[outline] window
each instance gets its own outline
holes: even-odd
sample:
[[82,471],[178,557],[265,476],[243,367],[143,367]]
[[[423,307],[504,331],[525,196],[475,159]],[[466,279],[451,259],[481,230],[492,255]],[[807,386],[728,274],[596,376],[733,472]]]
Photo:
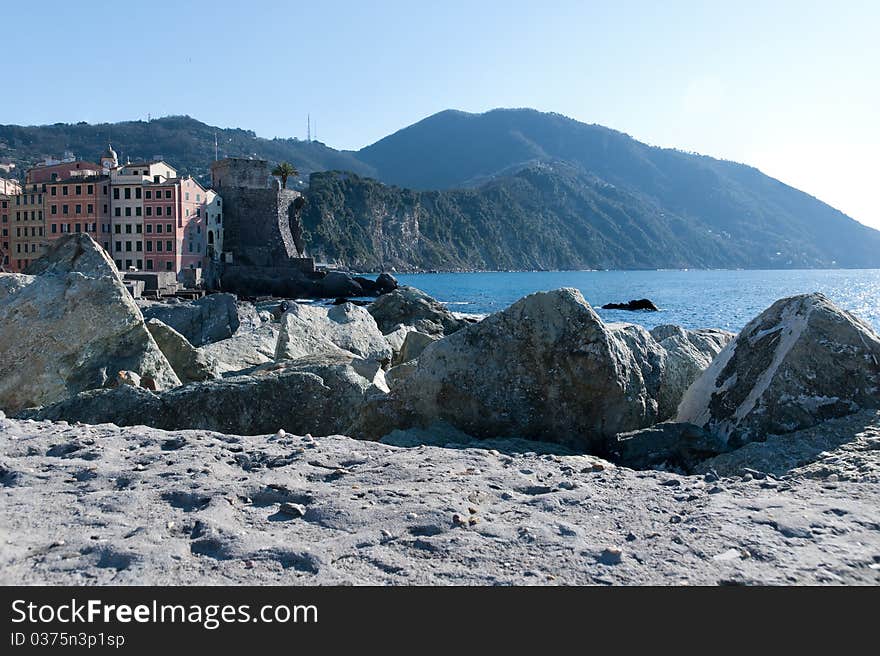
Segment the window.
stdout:
[[145,229],[147,234],[151,234],[153,231],[153,225],[151,224],[146,224]]
[[193,252],[193,243],[190,241],[188,245],[188,252],[191,253]]
[[57,205],[54,205],[54,204],[50,206],[50,211],[51,215],[57,215],[57,211],[58,209]]
[[146,241],[146,251],[148,252],[152,252],[153,250],[153,245],[152,241],[148,241],[150,240]]
[[138,259],[136,263],[136,266],[138,270],[141,270],[143,268],[143,264],[142,260]]
[[185,200],[188,201],[190,200],[190,194],[189,192],[185,192]]
[[63,185],[65,186],[62,186],[62,194],[63,196],[67,196],[69,190],[67,185]]
[[150,271],[153,270],[153,260],[151,259],[147,259],[146,262],[146,270]]
[[82,206],[81,204],[77,204],[75,207],[75,214],[78,215],[82,214]]
[[137,224],[135,227],[135,229],[136,233],[141,234],[143,230],[143,228],[141,224]]
[[92,214],[94,213],[94,207],[92,204],[88,204],[87,207],[87,214],[91,215]]
[[138,205],[135,209],[135,215],[137,216],[141,216],[142,214],[142,208],[139,206]]
[[172,192],[170,189],[166,189],[164,193],[165,193],[165,198],[167,199],[171,199],[172,197]]
[[117,200],[120,198],[119,188],[118,187],[114,187],[113,192],[113,197],[116,201]]
[[200,194],[196,194],[196,200],[197,202],[201,202],[201,198]]
[[69,206],[65,204],[63,205],[62,206],[62,214],[64,215],[68,215],[69,211]]
[[91,195],[92,194],[94,193],[94,186],[90,184],[88,185],[87,186],[87,194]]
[[[116,241],[115,244],[115,250],[118,251],[122,251],[122,242],[120,241]],[[119,264],[118,261],[117,264]]]
[[167,216],[171,216],[172,214],[172,206],[166,206],[166,214]]
[[57,188],[56,186],[52,186],[50,190],[50,195],[52,196],[56,196],[57,194]]
[[132,225],[130,224],[126,224],[125,227],[125,233],[127,234],[131,234],[132,232]]
[[173,224],[166,224],[166,232],[168,233],[172,233],[173,231]]
[[103,213],[106,214],[108,213],[108,206],[109,205],[105,204],[103,206]]
[[161,233],[163,232],[163,228],[162,224],[156,224],[156,231],[157,233]]
[[131,188],[129,187],[125,187],[124,190],[124,198],[127,199],[131,199]]
[[56,234],[57,232],[57,224],[53,223],[52,225],[51,223],[51,232],[52,234]]
[[114,230],[115,234],[121,234],[121,226],[120,224],[116,224],[114,227]]
[[75,188],[75,195],[79,196],[82,195],[82,186],[80,185],[76,185]]
[[126,241],[125,244],[125,251],[127,252],[131,252],[132,250],[132,242],[130,241]]
[[103,195],[107,195],[108,193],[108,189],[107,185],[104,185],[103,188]]
[[142,194],[142,191],[140,187],[136,187],[135,190],[135,197],[136,199],[140,199]]
[[162,241],[156,241],[156,251],[158,252],[162,252],[163,248],[162,249],[163,244]]
[[126,269],[132,267],[132,260],[128,259],[124,262],[126,262]]
[[152,197],[152,191],[150,190],[146,190],[145,193],[145,198],[147,199],[151,199]]
[[166,251],[170,252],[173,251],[173,242],[169,240],[167,241],[166,242]]
[[[155,183],[159,183],[160,181],[160,176],[158,175],[154,175],[153,178],[153,182]],[[157,192],[158,194],[158,191]]]
[[128,217],[132,216],[132,208],[130,207],[125,207],[125,216]]
[[135,245],[135,249],[137,252],[141,252],[143,250],[142,241],[136,241]]
[[115,207],[114,210],[114,216],[119,217],[121,216],[121,208],[119,207]]
[[148,206],[144,209],[146,209],[146,216],[152,216],[152,206]]
[[161,206],[157,206],[156,209],[156,216],[161,216],[162,214],[162,208]]
[[80,223],[76,223],[75,226],[75,232],[77,233],[81,233],[81,225]]
[[173,270],[173,266],[171,261],[166,261],[166,269],[167,271],[171,271]]

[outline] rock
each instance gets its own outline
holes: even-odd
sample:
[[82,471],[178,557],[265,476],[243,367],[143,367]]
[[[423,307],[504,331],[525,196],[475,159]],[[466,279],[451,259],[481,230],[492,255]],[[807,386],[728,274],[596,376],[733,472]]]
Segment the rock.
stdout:
[[146,321],[147,328],[179,378],[182,383],[198,382],[218,377],[218,361],[209,354],[196,348],[182,335],[156,318]]
[[359,283],[349,274],[336,271],[330,271],[326,275],[319,283],[321,297],[329,298],[342,297],[352,297],[363,296],[365,292]]
[[713,329],[687,330],[675,325],[661,325],[651,330],[650,334],[665,350],[667,354],[662,386],[658,397],[659,409],[659,417],[663,420],[669,419],[675,416],[679,404],[688,388],[702,373],[723,348],[734,338],[734,334],[726,331]]
[[293,359],[317,354],[347,352],[359,357],[386,363],[391,361],[392,349],[379,330],[374,319],[366,309],[347,303],[332,308],[310,305],[293,304],[281,319],[281,325],[275,357],[279,359]]
[[371,295],[378,295],[376,284],[376,282],[367,278],[360,276],[356,276],[352,278],[361,288],[364,294]]
[[598,559],[601,563],[608,565],[612,565],[621,564],[623,557],[623,551],[618,547],[606,547],[601,553]]
[[423,292],[413,287],[403,286],[381,296],[369,306],[369,310],[383,334],[396,330],[401,324],[415,327],[420,332],[431,335],[452,334],[469,323],[458,319],[440,303]]
[[638,311],[659,311],[659,309],[650,299],[639,299],[637,300],[632,300],[627,303],[609,303],[602,306],[602,309],[615,310]]
[[377,278],[375,282],[375,289],[378,294],[387,294],[399,288],[399,283],[395,277],[388,273],[381,273]]
[[35,280],[35,276],[13,273],[0,273],[0,301],[8,296],[17,292]]
[[296,518],[304,517],[306,513],[306,509],[304,505],[290,502],[282,502],[279,507],[279,512],[288,516]]
[[143,306],[143,314],[146,319],[158,319],[184,336],[195,346],[201,346],[228,338],[235,334],[240,325],[238,304],[234,295],[223,293],[209,295],[191,302],[155,303]]
[[103,248],[86,233],[75,233],[66,235],[51,242],[48,250],[42,257],[32,262],[25,272],[29,275],[62,274],[77,272],[89,277],[100,277],[109,275],[119,278],[119,273],[113,261]]
[[853,413],[861,407],[876,408],[880,405],[880,338],[867,324],[837,307],[820,293],[781,299],[747,325],[724,349],[687,392],[679,407],[677,421],[696,424],[719,436],[733,446],[764,439],[770,434],[785,433],[812,426],[831,418]]
[[396,365],[400,362],[399,355],[406,337],[409,332],[415,331],[414,327],[401,324],[398,327],[384,335],[385,338],[392,350],[392,365]]
[[[114,384],[117,372],[124,370],[133,371],[162,390],[179,385],[180,381],[146,328],[140,312],[110,263],[95,255],[96,243],[84,249],[58,244],[41,260],[40,269],[47,272],[16,293],[0,301],[0,407],[15,412],[26,407],[48,404],[65,399],[82,391]],[[81,246],[84,240],[78,235],[57,240]],[[82,264],[87,272],[66,270]]]
[[[618,433],[645,427],[657,421],[658,407],[654,396],[658,391],[662,372],[653,369],[661,367],[665,353],[642,328],[605,325],[576,289],[564,289],[533,294],[498,313],[439,340],[423,352],[403,385],[393,384],[391,397],[372,405],[355,428],[361,436],[377,438],[393,429],[444,421],[474,437],[516,437],[560,443],[574,448],[589,450],[599,448]],[[642,352],[633,351],[627,342],[642,343]],[[379,299],[391,298],[396,292]]]
[[397,361],[393,364],[399,364],[417,359],[426,347],[438,340],[438,336],[427,335],[416,331],[411,331],[406,334],[398,356]]
[[116,385],[126,385],[137,388],[141,386],[141,377],[136,372],[130,371],[118,371],[116,378]]
[[277,325],[272,323],[266,323],[255,330],[244,332],[240,331],[231,337],[197,348],[206,357],[216,361],[216,372],[222,375],[231,374],[251,369],[260,365],[274,361],[279,332]]
[[[339,358],[323,357],[268,365],[267,369],[247,375],[197,383],[158,393],[130,387],[89,391],[62,402],[22,413],[22,417],[94,424],[111,423],[121,426],[145,425],[167,429],[201,429],[245,435],[276,433],[280,427],[295,434],[330,435],[343,433],[358,414],[368,395],[377,393],[376,378],[366,378],[357,371],[362,361],[348,357]],[[360,369],[369,375],[370,367]]]
[[619,434],[609,449],[609,454],[615,463],[636,469],[648,469],[663,466],[668,469],[680,470],[689,473],[704,460],[729,450],[725,442],[693,424],[666,422],[632,432]]

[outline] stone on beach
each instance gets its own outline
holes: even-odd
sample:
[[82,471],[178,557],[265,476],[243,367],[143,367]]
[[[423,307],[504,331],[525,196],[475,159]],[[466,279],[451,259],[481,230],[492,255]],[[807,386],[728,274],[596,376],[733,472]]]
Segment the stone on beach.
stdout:
[[451,334],[467,325],[467,321],[458,319],[443,305],[420,290],[407,286],[401,286],[395,290],[381,296],[368,307],[383,335],[396,330],[401,324],[412,326],[420,332],[432,335]]
[[770,434],[780,434],[810,427],[828,419],[852,413],[862,408],[880,408],[880,336],[864,322],[836,306],[823,295],[816,293],[779,300],[753,320],[720,353],[688,390],[679,407],[677,421],[696,424],[728,441],[732,446],[765,439]]
[[119,371],[133,371],[160,390],[179,385],[180,381],[145,326],[142,315],[122,283],[112,263],[88,235],[72,235],[60,238],[47,255],[33,264],[31,269],[43,272],[28,285],[0,301],[0,408],[10,411],[56,402],[86,390],[114,384]]
[[194,301],[180,301],[176,299],[166,302],[142,303],[143,316],[147,319],[156,318],[186,337],[192,345],[197,347],[231,337],[238,330],[240,323],[238,306],[234,295],[225,293],[209,295]]

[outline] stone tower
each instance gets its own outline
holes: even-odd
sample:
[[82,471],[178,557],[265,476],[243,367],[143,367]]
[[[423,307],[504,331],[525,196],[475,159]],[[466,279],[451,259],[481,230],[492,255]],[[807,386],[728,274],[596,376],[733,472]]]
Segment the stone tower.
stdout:
[[223,215],[224,250],[232,253],[233,263],[237,266],[276,267],[302,267],[304,263],[303,255],[302,231],[298,211],[302,205],[301,194],[297,191],[281,189],[279,183],[270,175],[266,159],[225,158],[214,162],[211,167],[212,187],[222,197]]

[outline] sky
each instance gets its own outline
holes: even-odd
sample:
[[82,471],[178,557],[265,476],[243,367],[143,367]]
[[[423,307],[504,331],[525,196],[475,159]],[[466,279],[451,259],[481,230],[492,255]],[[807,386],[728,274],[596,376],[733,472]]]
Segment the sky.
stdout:
[[317,139],[336,148],[357,149],[445,108],[479,112],[499,107],[529,107],[615,128],[645,142],[747,163],[832,205],[864,223],[880,229],[877,155],[880,150],[880,4],[877,0],[691,2],[552,0],[352,1],[276,2],[229,0],[133,3],[46,1],[37,15],[28,1],[4,2],[2,35],[0,43],[15,74],[0,93],[0,123],[111,122],[184,113],[212,125],[253,129],[260,137],[304,137],[309,113]]

